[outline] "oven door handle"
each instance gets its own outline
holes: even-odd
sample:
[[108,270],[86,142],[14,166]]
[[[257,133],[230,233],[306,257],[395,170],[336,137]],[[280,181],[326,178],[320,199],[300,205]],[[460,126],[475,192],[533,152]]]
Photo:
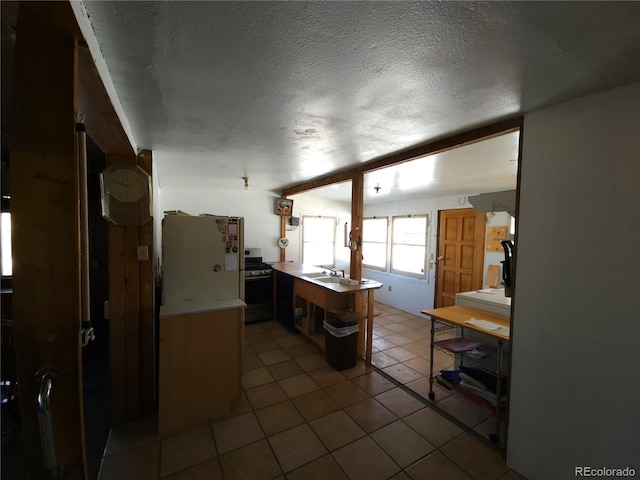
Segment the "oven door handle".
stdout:
[[269,279],[273,278],[269,275],[267,276],[259,276],[245,277],[245,281],[252,281],[259,280]]

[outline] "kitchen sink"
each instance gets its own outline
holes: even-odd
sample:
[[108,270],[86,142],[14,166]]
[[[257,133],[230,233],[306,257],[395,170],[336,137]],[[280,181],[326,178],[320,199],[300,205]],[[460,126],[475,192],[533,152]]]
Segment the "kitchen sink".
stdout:
[[340,279],[340,277],[332,276],[321,276],[323,277],[318,277],[314,278],[314,280],[325,283],[339,283]]
[[353,286],[358,285],[358,281],[349,278],[332,276],[326,277],[319,277],[314,280],[325,283],[340,283],[346,285]]
[[320,277],[327,277],[327,273],[323,272],[316,272],[312,273],[306,273],[301,275],[308,278],[318,279],[316,278]]

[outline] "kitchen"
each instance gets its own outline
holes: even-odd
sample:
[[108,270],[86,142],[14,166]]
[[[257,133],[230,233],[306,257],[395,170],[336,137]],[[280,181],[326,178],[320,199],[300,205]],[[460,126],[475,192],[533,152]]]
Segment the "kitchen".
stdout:
[[[256,282],[264,282],[265,286],[270,287],[269,282],[271,264],[279,261],[281,245],[277,236],[263,244],[265,248],[250,248],[254,243],[248,243],[251,230],[252,218],[263,227],[257,233],[265,238],[267,219],[272,219],[273,230],[277,232],[282,217],[275,214],[275,201],[277,197],[245,187],[239,182],[238,191],[234,196],[233,207],[236,212],[244,212],[240,231],[245,233],[244,242],[249,247],[244,249],[246,312],[247,324],[256,321],[270,319],[268,298],[273,289],[265,288],[261,293],[263,298],[258,302],[263,308],[260,313],[255,310]],[[305,263],[302,249],[305,217],[331,219],[335,228],[331,249],[336,256],[321,263],[330,266],[336,270],[349,272],[349,258],[350,250],[347,246],[350,226],[351,203],[334,199],[348,195],[349,182],[341,185],[329,187],[305,194],[292,195],[293,213],[285,217],[287,245],[284,249],[284,259],[294,264]],[[442,154],[429,160],[445,163],[452,169],[465,170],[469,176],[470,167],[458,158],[473,158],[478,166],[477,188],[486,190],[514,187],[518,136],[517,132]],[[437,252],[437,220],[432,220],[425,235],[429,240],[424,253],[424,269],[429,271],[423,280],[364,268],[363,275],[376,281],[375,295],[378,302],[415,314],[434,305],[435,262],[426,262],[429,255],[433,258]],[[202,222],[221,217],[210,217],[213,213],[194,210],[199,205],[217,201],[204,191],[191,190],[174,192],[174,203],[164,190],[160,190],[161,203],[169,214],[165,221],[180,221],[189,212],[198,212],[196,219]],[[424,189],[413,193],[412,198],[397,198],[396,203],[402,206],[404,215],[417,215],[426,213],[430,219],[437,219],[439,210],[445,209],[470,207],[467,195],[461,195],[430,199],[424,198]],[[395,213],[389,205],[392,197],[401,195],[385,192],[375,201],[381,190],[379,177],[374,177],[377,189],[365,196],[373,200],[365,209],[365,214],[380,217],[384,212],[391,218]],[[497,168],[498,172],[506,171],[502,184],[493,180],[494,184],[481,186],[487,157],[502,158],[502,165]],[[486,214],[488,220],[487,225],[508,225],[511,218],[505,211],[491,211]],[[499,265],[504,255],[498,252],[484,252],[484,264]],[[264,196],[260,204],[271,206],[262,216],[255,214],[256,195]],[[202,251],[205,247],[199,237],[189,248],[194,251]],[[183,275],[178,282],[183,290],[187,288],[188,276]],[[195,266],[190,270],[192,278],[202,278]],[[360,351],[365,341],[364,329],[361,329]],[[371,344],[365,350],[367,360],[371,360]],[[230,213],[216,209],[217,215]],[[405,165],[416,172],[416,165]],[[501,177],[494,170],[493,177]],[[441,181],[440,190],[446,189]],[[454,172],[450,170],[450,179]],[[382,283],[387,288],[381,289]],[[161,237],[161,242],[167,241]],[[321,264],[315,261],[311,264]]]
[[[598,306],[605,302],[614,310],[608,321],[611,327],[608,332],[618,332],[611,341],[630,343],[633,336],[627,334],[630,325],[625,319],[629,311],[635,310],[626,299],[633,295],[621,295],[635,284],[629,266],[635,264],[617,256],[623,248],[604,256],[599,254],[607,249],[607,244],[597,243],[598,247],[588,246],[581,239],[593,239],[593,218],[575,212],[590,211],[608,226],[602,230],[616,232],[621,240],[634,237],[613,222],[610,212],[629,213],[621,205],[637,205],[637,188],[618,189],[604,184],[606,195],[592,195],[603,187],[601,180],[612,176],[614,167],[600,160],[600,147],[605,146],[622,163],[615,165],[618,179],[620,165],[626,169],[636,168],[630,161],[631,144],[621,139],[620,133],[613,135],[611,126],[620,115],[632,128],[625,130],[627,136],[637,127],[636,117],[621,105],[637,106],[637,88],[614,91],[594,97],[583,97],[568,104],[559,104],[549,107],[544,101],[530,101],[527,106],[513,107],[527,114],[525,120],[528,128],[524,143],[526,171],[523,176],[522,238],[529,241],[527,248],[521,248],[523,270],[520,279],[528,283],[518,300],[521,309],[516,313],[522,332],[518,340],[527,348],[520,349],[520,370],[530,375],[522,375],[514,390],[516,394],[515,434],[510,437],[515,448],[511,449],[512,461],[535,473],[553,465],[565,466],[582,458],[604,460],[623,456],[602,454],[608,448],[596,438],[622,437],[637,446],[628,425],[634,426],[626,417],[623,424],[607,415],[606,425],[599,409],[586,406],[582,400],[587,396],[604,393],[603,402],[611,402],[633,410],[637,394],[621,395],[602,389],[600,385],[567,388],[566,379],[577,375],[584,380],[584,385],[592,385],[585,376],[621,380],[617,384],[625,383],[622,374],[613,374],[598,360],[587,360],[590,370],[576,372],[575,365],[564,365],[564,359],[585,350],[596,350],[603,338],[598,328],[603,320]],[[542,95],[551,104],[628,83],[628,78],[610,80],[597,88],[580,87],[569,80],[584,76],[567,74],[567,61],[558,62],[563,66],[555,77],[558,82],[553,95]],[[590,271],[607,271],[612,264],[624,266],[618,277],[624,279],[622,287],[614,282],[590,282],[588,279],[594,276],[581,268],[572,272],[567,266],[588,265]],[[580,437],[584,419],[603,419],[596,427],[608,435],[593,435],[586,453],[572,446],[574,439]],[[202,212],[216,213],[219,206],[235,202],[236,195],[215,194],[204,206],[201,201],[181,208],[196,214]],[[253,224],[264,219],[265,231],[273,232],[268,218],[272,215],[273,202],[280,192],[257,194],[263,202],[254,202],[263,214],[253,219]],[[549,402],[530,402],[535,389],[523,382],[532,378],[550,382],[553,387]],[[545,364],[537,366],[527,352],[536,351],[540,344],[537,340],[544,334],[562,334],[545,348]],[[523,456],[527,452],[527,446],[548,444],[543,454],[550,460],[542,466]],[[266,233],[264,241],[255,246],[263,246],[268,260],[277,250],[269,252],[280,237],[279,226],[274,218],[273,233]],[[634,362],[628,353],[631,349],[618,348],[610,359],[610,364],[629,364]],[[171,197],[167,175],[160,179],[161,190],[155,195],[155,202]],[[554,255],[558,243],[572,245],[573,260],[567,265],[567,256]],[[540,226],[552,223],[555,227],[569,222],[570,235],[560,228],[553,232],[540,231]],[[463,123],[459,120],[448,126],[448,131],[467,125],[465,122],[483,121],[469,117],[466,109]],[[587,345],[570,340],[579,326]],[[567,374],[550,379],[544,374],[553,368]],[[571,307],[577,304],[584,305],[577,321]],[[538,193],[543,188],[551,194],[542,199]],[[549,435],[549,432],[576,432],[569,435]],[[154,166],[160,167],[163,159],[154,157]],[[495,98],[504,98],[495,94],[487,105],[495,105]],[[228,213],[243,216],[251,215],[234,210]],[[576,135],[561,135],[566,128]],[[195,189],[208,190],[209,187],[194,185]],[[615,51],[620,52],[620,44],[614,41]],[[569,184],[573,189],[568,196],[565,193]],[[245,210],[251,210],[247,205],[241,206]],[[131,385],[136,378],[127,379]],[[22,300],[22,309],[28,303]],[[561,456],[557,452],[570,452]],[[548,70],[531,69],[536,72]],[[445,85],[443,91],[451,90]],[[187,142],[193,137],[185,136]]]

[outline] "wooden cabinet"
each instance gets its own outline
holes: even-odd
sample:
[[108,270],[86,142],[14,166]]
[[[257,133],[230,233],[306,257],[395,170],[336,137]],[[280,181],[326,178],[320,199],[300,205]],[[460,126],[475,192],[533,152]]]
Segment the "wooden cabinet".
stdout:
[[241,393],[242,355],[244,328],[244,303],[239,300],[221,302],[213,302],[209,305],[191,306],[189,311],[168,307],[162,307],[160,320],[158,429],[161,434],[222,416],[231,410],[233,402],[239,398]]

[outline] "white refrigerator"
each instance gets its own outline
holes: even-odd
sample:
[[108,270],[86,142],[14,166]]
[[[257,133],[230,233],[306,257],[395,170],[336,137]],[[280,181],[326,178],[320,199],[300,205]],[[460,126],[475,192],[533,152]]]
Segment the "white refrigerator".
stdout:
[[215,216],[165,215],[162,224],[162,261],[163,305],[177,305],[186,302],[202,302],[232,299],[244,299],[244,219],[240,217]]

